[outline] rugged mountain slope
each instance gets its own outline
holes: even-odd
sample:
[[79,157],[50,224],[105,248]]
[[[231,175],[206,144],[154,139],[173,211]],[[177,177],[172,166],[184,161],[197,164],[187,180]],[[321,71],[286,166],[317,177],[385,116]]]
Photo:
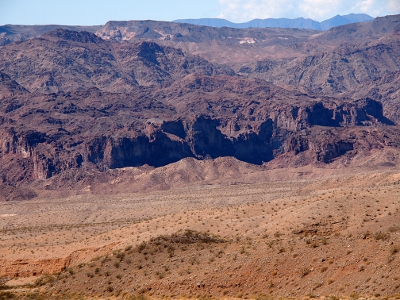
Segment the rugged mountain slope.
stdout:
[[86,32],[77,32],[60,29],[43,35],[42,37],[23,42],[17,45],[4,46],[0,52],[0,70],[16,80],[30,91],[52,92],[85,90],[93,87],[97,87],[105,91],[122,92],[129,92],[139,85],[157,85],[171,82],[193,72],[201,73],[206,75],[225,74],[234,74],[229,68],[217,66],[197,57],[190,55],[186,55],[180,50],[160,46],[150,42],[142,42],[132,45],[128,45],[107,42],[93,34]]
[[135,42],[139,40],[150,40],[160,44],[180,48],[186,52],[200,55],[210,61],[222,63],[230,63],[247,61],[256,57],[270,57],[291,56],[296,55],[292,48],[288,46],[294,43],[300,43],[307,40],[318,32],[313,30],[306,30],[275,28],[250,28],[244,29],[226,28],[218,28],[179,23],[147,21],[129,21],[121,22],[113,21],[108,23],[101,29],[95,33],[104,39],[119,41],[124,41]]
[[[297,28],[319,30],[326,30],[334,26],[357,22],[363,22],[373,20],[370,16],[363,14],[349,14],[351,15],[338,16],[320,23],[309,19],[300,18],[294,19],[277,19],[255,20],[244,23],[236,24],[223,19],[217,19],[181,20],[173,21],[177,23],[188,23],[194,25],[220,27],[242,28],[257,27],[266,27]],[[94,33],[102,29],[104,25],[90,26],[77,26],[55,25],[35,25],[31,26],[25,25],[12,25],[8,24],[6,25],[0,26],[0,46],[2,46],[13,42],[22,41],[40,36],[47,32],[60,28],[75,31],[86,31]]]
[[[341,93],[356,88],[361,82],[374,81],[391,72],[398,72],[400,68],[400,34],[396,32],[378,40],[356,45],[338,47],[330,53],[325,53],[278,62],[264,61],[253,63],[250,67],[242,68],[242,72],[253,72],[270,81],[282,85],[299,85],[305,87],[314,93],[332,94]],[[263,68],[259,66],[266,66]]]
[[109,22],[100,30],[95,33],[105,39],[133,42],[141,39],[151,40],[161,44],[180,48],[187,52],[200,55],[210,61],[224,63],[233,66],[237,64],[251,63],[265,59],[279,60],[284,59],[292,59],[296,57],[303,57],[330,52],[343,44],[351,45],[361,43],[370,40],[376,40],[399,29],[399,21],[400,15],[396,15],[377,18],[369,22],[358,23],[335,27],[325,32],[306,30],[278,28],[251,28],[241,29],[224,27],[218,28],[179,23],[144,21]]
[[[382,128],[376,133],[357,127],[364,125],[382,126],[393,124],[382,115],[382,108],[379,103],[371,100],[355,102],[325,102],[302,95],[296,98],[283,90],[264,83],[256,97],[257,101],[253,98],[255,86],[253,81],[247,82],[242,79],[237,82],[224,78],[220,82],[229,82],[234,88],[224,92],[213,86],[202,92],[181,90],[185,96],[173,95],[174,85],[165,90],[168,102],[161,97],[162,92],[154,92],[152,97],[144,91],[133,94],[119,94],[103,92],[96,90],[54,95],[19,95],[2,103],[1,148],[2,171],[1,177],[5,183],[12,184],[47,178],[74,169],[106,171],[110,169],[148,164],[157,167],[188,157],[195,157],[199,159],[233,156],[241,160],[257,164],[269,161],[284,154],[298,155],[304,152],[302,164],[317,163],[327,163],[348,152],[352,157],[366,149],[380,149],[387,146],[395,147],[399,145],[397,129]],[[204,82],[210,78],[194,78],[188,86],[202,80],[202,87],[208,86]],[[349,126],[354,129],[345,129],[341,126]],[[73,181],[81,177],[69,179]]]
[[[39,36],[44,33],[59,28],[80,31],[94,32],[104,39],[136,42],[140,40],[152,41],[181,49],[192,54],[200,54],[210,61],[232,63],[259,60],[266,58],[277,58],[298,56],[325,51],[329,51],[334,47],[342,43],[352,43],[356,40],[381,38],[384,34],[392,33],[399,28],[399,15],[379,17],[372,21],[335,27],[324,33],[312,30],[306,30],[278,28],[248,28],[244,29],[232,28],[217,28],[188,24],[169,22],[141,21],[111,21],[103,26],[82,27],[50,25],[44,26],[24,26],[10,25],[0,26],[1,46],[14,41],[20,41]],[[350,14],[346,16],[341,16],[341,21],[344,17],[354,23],[367,20],[362,16]],[[337,17],[325,21],[334,21]]]
[[[286,165],[328,164],[344,156],[349,163],[354,158],[368,156],[371,151],[396,148],[400,145],[398,130],[399,114],[397,92],[399,65],[399,38],[394,25],[378,38],[374,35],[364,42],[334,46],[333,51],[321,53],[321,49],[329,49],[330,44],[319,48],[315,41],[322,41],[330,32],[311,38],[313,32],[277,29],[220,29],[150,21],[110,22],[96,34],[59,29],[34,39],[0,47],[0,63],[2,99],[0,103],[0,155],[3,167],[0,172],[3,183],[14,185],[27,184],[38,179],[45,180],[68,170],[106,172],[110,169],[144,165],[163,166],[187,157],[202,159],[230,156],[253,164]],[[288,52],[282,53],[282,60],[266,60],[245,64],[237,63],[244,58],[231,57],[230,62],[239,72],[189,53],[188,48],[197,53],[200,47],[216,60],[217,51],[223,44],[232,46],[225,53],[235,52],[239,48],[261,51],[273,47],[299,53],[299,57],[289,59]],[[374,21],[395,24],[396,17]],[[166,45],[187,45],[185,51]],[[69,179],[72,185],[84,174]],[[308,45],[316,52],[307,55]],[[258,61],[253,57],[245,57],[249,61]],[[246,39],[254,44],[240,43]],[[282,33],[288,34],[289,38],[282,38]]]
[[[245,64],[238,64],[235,68],[241,75],[261,78],[284,87],[295,87],[306,93],[337,97],[349,96],[355,99],[362,97],[369,97],[382,102],[385,110],[390,118],[398,119],[398,111],[396,87],[400,63],[400,37],[399,16],[389,16],[391,17],[378,18],[371,22],[362,25],[358,24],[355,29],[352,24],[332,29],[326,33],[314,38],[314,42],[324,43],[326,48],[316,51],[311,55],[280,60],[269,59]],[[312,42],[295,46],[301,48],[313,47]],[[338,39],[331,37],[337,35]]]
[[355,42],[364,40],[369,39],[379,39],[384,35],[396,32],[400,29],[400,15],[389,15],[391,16],[378,17],[373,20],[369,22],[357,23],[340,26],[332,28],[318,37],[317,40],[326,42],[330,41],[336,44],[345,43],[350,44]]
[[1,73],[0,74],[0,100],[14,96],[16,94],[22,94],[27,92],[28,91],[21,86],[20,86],[16,81],[11,79],[7,74]]

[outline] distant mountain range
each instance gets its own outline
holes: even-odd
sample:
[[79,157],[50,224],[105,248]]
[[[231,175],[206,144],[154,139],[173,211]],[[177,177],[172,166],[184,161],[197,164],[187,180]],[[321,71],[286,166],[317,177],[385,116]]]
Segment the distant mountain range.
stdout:
[[234,23],[224,19],[214,18],[188,19],[182,19],[176,20],[173,22],[186,23],[206,26],[219,27],[244,28],[264,28],[268,27],[281,28],[296,28],[303,29],[324,30],[328,30],[333,27],[354,23],[371,21],[373,18],[366,14],[349,14],[343,16],[339,15],[324,21],[320,22],[307,18],[308,19],[302,18],[291,19],[285,18],[278,18],[256,19],[243,23]]
[[[111,21],[104,25],[94,26],[78,26],[56,25],[9,25],[0,26],[0,46],[37,37],[45,33],[59,28],[80,31],[85,31],[97,34],[103,37],[101,32],[105,28],[116,25],[118,28],[122,24],[129,24],[134,23],[143,28],[143,32],[138,32],[133,36],[129,36],[129,33],[122,34],[116,29],[113,38],[119,41],[123,34],[125,40],[133,37],[138,38],[177,39],[190,39],[197,42],[201,40],[215,39],[214,34],[219,34],[214,29],[225,27],[229,29],[273,28],[278,30],[285,29],[296,29],[319,30],[325,31],[337,26],[374,20],[371,16],[364,14],[351,14],[343,16],[338,15],[322,22],[318,22],[311,19],[300,18],[294,19],[281,18],[279,19],[267,19],[263,20],[257,19],[244,23],[235,23],[222,19],[213,18],[193,19],[182,19],[171,22],[141,21]],[[166,36],[161,36],[158,32],[161,28],[157,31],[151,30],[155,24],[164,26],[171,27],[172,32],[165,32]],[[207,33],[199,33],[199,30],[194,30],[195,34],[189,34],[193,29],[188,28],[189,24],[191,26],[208,26]],[[232,37],[233,32],[229,31],[230,37]],[[242,32],[242,34],[250,34],[247,32]],[[311,34],[303,32],[305,35]],[[290,44],[294,41],[290,39]],[[227,30],[222,32],[227,33]]]

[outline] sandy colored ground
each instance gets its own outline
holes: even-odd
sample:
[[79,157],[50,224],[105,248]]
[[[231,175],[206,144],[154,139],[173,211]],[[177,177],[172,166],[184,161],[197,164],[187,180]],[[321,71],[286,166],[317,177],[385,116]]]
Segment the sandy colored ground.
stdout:
[[[357,296],[400,298],[400,172],[393,169],[342,174],[334,174],[334,170],[320,170],[319,180],[312,170],[296,170],[313,176],[295,180],[268,180],[251,183],[248,175],[243,181],[228,179],[224,183],[221,176],[216,182],[178,187],[169,190],[109,195],[81,195],[55,199],[40,199],[27,202],[0,203],[0,275],[11,280],[8,285],[25,284],[34,281],[40,274],[53,273],[59,274],[41,287],[47,298],[77,293],[88,296],[110,297],[143,294],[154,297],[194,297],[205,296],[238,298],[275,297],[317,297],[335,295],[344,297]],[[153,238],[171,235],[189,229],[218,236],[225,241],[221,243],[180,245],[172,242],[173,256],[149,242],[148,254],[139,253],[135,247]],[[259,178],[280,178],[285,170],[278,170]],[[126,252],[122,261],[117,255]],[[32,275],[31,279],[20,279]]]

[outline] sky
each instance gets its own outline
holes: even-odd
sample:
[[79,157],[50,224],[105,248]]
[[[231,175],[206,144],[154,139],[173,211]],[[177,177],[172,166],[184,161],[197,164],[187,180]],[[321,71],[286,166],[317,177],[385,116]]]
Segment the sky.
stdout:
[[343,15],[350,13],[366,13],[373,17],[394,14],[400,14],[400,0],[0,0],[0,25],[9,24],[32,25],[51,24],[74,25],[101,25],[110,20],[156,20],[171,21],[177,19],[202,18],[223,18],[235,22],[243,22],[258,18],[262,19],[283,17],[290,18],[303,17],[321,21],[332,17],[338,14]]

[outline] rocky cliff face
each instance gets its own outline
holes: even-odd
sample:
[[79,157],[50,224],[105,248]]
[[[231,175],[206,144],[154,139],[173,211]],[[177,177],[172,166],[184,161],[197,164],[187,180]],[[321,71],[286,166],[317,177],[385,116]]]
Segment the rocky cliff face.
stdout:
[[26,277],[37,276],[45,274],[53,274],[58,273],[78,263],[87,262],[96,257],[109,253],[115,244],[113,242],[112,244],[98,248],[88,248],[75,251],[65,257],[61,258],[35,259],[24,259],[12,260],[0,259],[0,276],[15,277]]
[[[380,103],[367,99],[356,102],[327,107],[320,102],[304,107],[285,106],[277,115],[274,111],[262,121],[253,122],[247,121],[247,128],[243,129],[243,121],[235,123],[203,114],[187,118],[152,123],[148,120],[142,131],[133,134],[128,132],[118,134],[104,133],[100,136],[72,136],[68,133],[61,133],[57,136],[49,136],[44,132],[32,130],[18,131],[14,128],[2,132],[0,139],[0,156],[3,161],[8,161],[16,168],[14,172],[2,172],[3,181],[16,183],[22,180],[46,179],[71,169],[94,167],[101,171],[117,168],[147,165],[160,167],[187,157],[202,159],[232,156],[240,160],[259,165],[283,154],[292,152],[296,154],[308,151],[313,153],[315,162],[329,163],[334,159],[356,148],[354,139],[349,138],[339,130],[345,127],[355,128],[361,125],[372,126],[388,125],[389,121],[383,116]],[[307,131],[320,126],[328,128],[337,127],[337,131],[314,136]],[[25,176],[17,177],[21,169],[25,170]]]
[[[249,163],[261,165],[280,157],[301,157],[296,164],[330,163],[343,156],[349,157],[374,149],[399,146],[396,110],[389,108],[396,105],[396,91],[388,92],[391,102],[385,100],[381,91],[373,93],[371,88],[357,98],[357,93],[350,94],[327,91],[324,86],[335,86],[324,75],[335,74],[336,87],[352,88],[340,66],[347,65],[360,89],[383,74],[381,87],[397,83],[397,39],[385,38],[369,43],[365,48],[345,46],[335,53],[290,60],[259,62],[246,68],[242,66],[238,75],[229,67],[214,63],[172,47],[160,45],[152,41],[142,41],[135,43],[121,43],[103,39],[91,33],[57,29],[40,38],[0,47],[0,125],[0,177],[10,196],[21,185],[50,178],[74,170],[96,170],[100,172],[127,167],[147,165],[158,167],[189,157],[207,159],[230,156]],[[372,67],[357,71],[353,66],[362,58]],[[265,74],[279,82],[281,87],[264,80]],[[365,128],[375,128],[379,134],[371,133],[363,133]],[[19,192],[22,199],[35,193]],[[396,62],[388,72],[389,61]],[[79,176],[70,179],[76,181],[83,179]],[[342,81],[338,80],[339,73],[343,75]],[[386,45],[383,52],[377,50]]]

